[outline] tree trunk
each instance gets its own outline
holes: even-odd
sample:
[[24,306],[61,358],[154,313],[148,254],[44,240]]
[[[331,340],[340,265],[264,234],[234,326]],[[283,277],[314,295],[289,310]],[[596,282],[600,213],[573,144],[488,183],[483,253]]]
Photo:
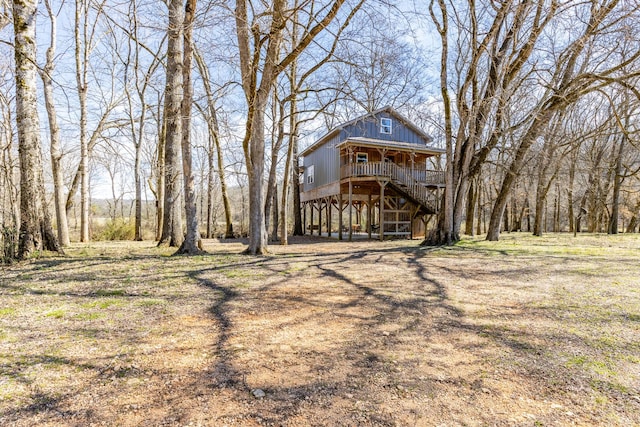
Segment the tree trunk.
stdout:
[[[454,234],[454,182],[453,157],[454,153],[453,140],[453,130],[451,104],[451,100],[449,96],[448,71],[449,50],[448,49],[448,17],[447,10],[444,0],[439,0],[439,4],[442,15],[442,22],[437,25],[441,40],[442,46],[440,62],[441,63],[440,82],[440,89],[443,100],[446,154],[445,181],[444,194],[440,211],[438,217],[438,225],[425,240],[422,245],[451,245],[454,241],[460,238]],[[380,233],[382,236],[382,224],[380,224],[381,229]],[[381,199],[380,204],[384,203]]]
[[[270,165],[266,191],[264,212],[265,218],[265,223],[267,227],[272,219],[272,205],[277,199],[276,192],[277,184],[277,166],[279,154],[284,140],[284,103],[278,100],[275,92],[273,95],[273,116],[275,121],[271,135],[272,142],[271,153],[271,161]],[[271,232],[277,234],[277,228],[274,232],[273,228]],[[274,118],[277,116],[277,120]],[[276,109],[278,110],[276,114]]]
[[[224,170],[224,158],[219,137],[219,126],[213,93],[211,89],[209,73],[205,63],[200,54],[195,49],[194,54],[202,79],[207,99],[208,115],[207,121],[209,133],[212,138],[216,152],[218,176],[221,188],[221,193],[225,215],[225,222],[226,226],[225,233],[225,238],[233,238],[234,236],[231,210]],[[212,195],[209,199],[209,204],[208,209],[210,214],[212,207]],[[210,181],[209,191],[212,192],[212,186],[213,178],[211,177]],[[210,157],[210,168],[213,169],[213,163]]]
[[575,177],[577,158],[577,153],[579,148],[575,148],[573,153],[571,157],[571,162],[569,172],[569,180],[567,194],[569,229],[572,233],[576,231],[575,215],[574,210],[574,192],[573,194],[574,187]]
[[626,135],[623,135],[621,138],[617,155],[614,177],[613,196],[610,222],[608,230],[609,234],[618,234],[619,230],[618,222],[619,218],[620,193],[622,185],[623,175],[623,159]]
[[182,228],[180,198],[180,146],[182,139],[182,126],[181,109],[183,94],[183,10],[181,0],[172,0],[168,3],[169,13],[166,83],[165,96],[165,195],[163,225],[162,236],[158,245],[166,245],[180,247],[184,238]]
[[304,228],[302,216],[302,209],[300,195],[300,181],[299,183],[300,173],[298,147],[299,144],[297,134],[291,143],[293,144],[292,150],[293,170],[292,183],[293,213],[294,223],[293,236],[304,236]]
[[277,183],[274,187],[272,205],[272,212],[271,216],[272,220],[272,230],[271,241],[278,241],[279,221],[278,193],[277,188]]
[[215,166],[215,151],[214,144],[215,144],[213,135],[209,132],[207,154],[207,194],[206,217],[206,238],[213,238],[215,225],[213,217],[214,209],[214,188],[215,182],[214,183]]
[[264,156],[265,148],[264,133],[264,120],[265,110],[268,94],[263,92],[256,95],[256,103],[250,128],[250,134],[251,144],[249,148],[247,157],[249,161],[247,166],[248,170],[249,183],[249,244],[244,253],[256,255],[268,254],[268,245],[264,211]]
[[88,242],[90,239],[89,226],[89,152],[87,136],[87,89],[88,56],[89,48],[87,45],[88,41],[88,7],[87,0],[76,0],[75,7],[75,46],[76,80],[80,111],[80,164],[79,168],[80,172],[80,191],[81,219],[80,242]]
[[505,213],[503,216],[503,230],[504,232],[508,232],[510,231],[509,216],[508,211],[509,213],[509,207],[508,203],[505,207]]
[[[15,136],[13,122],[12,109],[6,99],[0,98],[3,105],[3,119],[2,123],[3,131],[0,135],[1,150],[1,163],[3,166],[3,175],[0,179],[0,194],[2,195],[1,206],[9,206],[10,215],[0,210],[2,217],[0,224],[9,235],[4,237],[7,237],[17,244],[18,240],[18,230],[20,222],[20,216],[19,189],[15,178],[14,169],[16,162],[13,156]],[[10,247],[10,253],[4,255],[7,261],[16,258],[16,245],[11,244]]]
[[145,118],[146,106],[143,99],[141,114],[139,121],[139,130],[135,144],[134,176],[135,184],[135,211],[134,240],[139,241],[143,241],[142,230],[142,182],[141,161],[142,151],[143,133]]
[[560,226],[560,195],[557,191],[554,203],[553,229],[554,234],[555,233],[559,232]]
[[[128,48],[124,76],[125,81],[124,88],[128,103],[129,111],[129,123],[135,151],[134,158],[134,189],[135,193],[134,234],[134,241],[143,241],[142,230],[142,187],[143,183],[142,178],[141,164],[142,160],[142,146],[144,138],[144,130],[147,108],[147,104],[145,98],[145,93],[151,73],[156,68],[157,62],[155,58],[146,74],[144,82],[141,89],[139,83],[139,76],[140,61],[139,56],[138,29],[137,6],[135,0],[131,5],[133,16],[130,17],[133,28],[133,34],[130,35],[128,42]],[[133,70],[136,87],[141,109],[136,129],[136,120],[134,116],[132,98],[129,88],[129,68],[131,64],[131,56],[133,52]]]
[[[309,27],[304,29],[304,35],[300,38],[300,42],[295,46],[280,60],[283,35],[289,17],[287,13],[287,2],[283,0],[275,0],[269,4],[269,15],[271,19],[268,31],[262,32],[257,21],[250,22],[246,0],[238,0],[234,9],[242,85],[248,109],[245,136],[243,142],[243,149],[249,181],[249,245],[245,253],[252,254],[263,254],[268,252],[264,212],[264,201],[263,188],[265,153],[264,129],[266,106],[273,86],[280,73],[286,69],[336,17],[345,0],[334,0],[331,6],[327,5],[325,17],[319,18]],[[364,4],[362,0],[352,8],[351,13],[355,13]]]
[[477,204],[476,213],[477,217],[476,230],[476,235],[482,234],[482,224],[483,214],[482,195],[483,189],[482,180],[478,179],[476,191],[477,193]]
[[187,254],[192,255],[202,253],[201,249],[202,245],[199,230],[194,177],[192,165],[192,156],[190,136],[190,127],[193,92],[191,80],[191,72],[193,53],[193,43],[192,38],[194,18],[196,6],[196,0],[187,0],[185,8],[184,27],[184,42],[183,46],[184,52],[182,72],[183,76],[183,96],[181,101],[182,123],[182,152],[183,178],[185,198],[186,236],[176,254]]
[[638,201],[635,206],[634,210],[633,211],[633,215],[626,229],[626,233],[633,233],[638,226],[639,222],[640,210],[640,201]]
[[166,169],[165,165],[166,131],[166,122],[165,118],[166,114],[166,106],[162,109],[160,101],[158,103],[158,138],[156,164],[157,183],[156,206],[156,235],[155,240],[159,243],[162,239],[163,232],[165,189]]
[[[292,94],[295,94],[290,101],[289,116],[289,142],[286,159],[282,189],[281,217],[280,222],[280,242],[283,246],[288,244],[288,217],[288,202],[289,182],[295,183],[297,180],[295,165],[292,169],[292,162],[297,160],[295,156],[297,149],[297,132],[298,128],[297,113],[296,61],[292,65],[289,80]],[[300,219],[299,205],[300,201],[299,194],[297,195],[298,211],[296,215],[295,198],[296,187],[293,183],[294,199],[294,235],[296,235],[295,228],[299,226],[300,236],[302,233],[302,227]]]
[[41,77],[43,81],[45,104],[49,122],[50,136],[50,145],[52,172],[54,191],[54,199],[57,228],[57,234],[60,245],[69,247],[70,243],[68,224],[65,204],[64,189],[64,185],[61,162],[62,156],[60,145],[60,132],[57,120],[57,114],[54,100],[53,83],[52,76],[55,65],[55,58],[57,31],[57,20],[48,0],[45,3],[51,23],[50,34],[50,45],[46,53],[46,63],[42,72]]
[[467,199],[466,219],[465,224],[465,234],[472,236],[474,235],[474,226],[475,210],[477,205],[479,192],[477,188],[478,186],[476,182],[471,182],[469,188]]
[[546,184],[545,186],[543,168],[540,161],[539,166],[539,170],[537,183],[536,187],[535,214],[533,234],[535,236],[539,236],[539,237],[543,235],[543,228],[544,212],[547,199],[547,195],[549,187]]
[[519,145],[514,158],[506,172],[491,214],[486,240],[495,241],[499,240],[500,228],[500,224],[504,213],[511,188],[515,180],[525,161],[527,152],[536,139],[546,127],[554,112],[554,108],[547,108],[536,115]]
[[13,10],[15,41],[16,115],[19,147],[20,173],[20,228],[17,258],[24,259],[41,249],[62,252],[52,229],[45,196],[41,151],[36,82],[37,77],[35,33],[36,23],[37,1],[27,0],[13,3]]

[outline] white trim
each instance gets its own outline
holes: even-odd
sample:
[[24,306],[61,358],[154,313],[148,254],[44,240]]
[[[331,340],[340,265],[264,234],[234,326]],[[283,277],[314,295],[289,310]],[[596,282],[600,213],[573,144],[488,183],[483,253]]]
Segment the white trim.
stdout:
[[393,130],[393,122],[391,118],[386,118],[382,117],[384,118],[380,118],[380,133],[383,134],[392,134]]

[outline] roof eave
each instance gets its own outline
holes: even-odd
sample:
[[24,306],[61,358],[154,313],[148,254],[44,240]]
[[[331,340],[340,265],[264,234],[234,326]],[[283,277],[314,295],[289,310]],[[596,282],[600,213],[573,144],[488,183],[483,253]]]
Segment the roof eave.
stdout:
[[336,145],[337,148],[349,145],[361,146],[371,148],[391,148],[403,151],[409,151],[419,152],[425,154],[439,155],[445,153],[445,150],[438,148],[427,146],[422,146],[415,144],[397,142],[382,140],[368,140],[360,139],[356,138],[350,138]]

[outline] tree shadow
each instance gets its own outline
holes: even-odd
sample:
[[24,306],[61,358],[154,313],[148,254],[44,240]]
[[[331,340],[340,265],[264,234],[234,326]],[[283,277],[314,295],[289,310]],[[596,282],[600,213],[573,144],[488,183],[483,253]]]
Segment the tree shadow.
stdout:
[[[571,390],[570,381],[582,387],[594,387],[608,397],[619,398],[636,409],[631,398],[637,390],[620,391],[614,382],[587,376],[576,378],[575,371],[567,367],[556,344],[573,338],[575,349],[586,349],[592,345],[564,330],[521,329],[517,326],[521,316],[534,322],[551,320],[563,307],[539,307],[523,305],[513,308],[494,305],[488,312],[468,313],[452,291],[451,281],[483,281],[490,277],[500,277],[501,283],[488,283],[486,287],[509,287],[510,281],[536,274],[541,265],[515,262],[478,271],[451,265],[420,247],[370,247],[362,248],[337,247],[337,252],[318,253],[311,249],[258,257],[216,252],[201,257],[206,265],[174,272],[172,259],[165,265],[173,279],[190,281],[202,288],[211,325],[210,342],[204,343],[216,358],[205,369],[195,369],[173,390],[149,399],[145,408],[167,408],[144,414],[150,424],[188,424],[206,410],[194,400],[197,395],[209,402],[232,402],[233,414],[220,407],[211,410],[210,425],[430,425],[446,419],[426,419],[419,405],[434,404],[453,421],[464,421],[464,414],[455,413],[457,406],[478,407],[469,411],[483,423],[509,424],[510,415],[488,413],[492,397],[505,401],[492,376],[493,369],[504,370],[504,379],[527,395],[551,400]],[[71,417],[67,403],[91,386],[85,385],[54,396],[34,389],[30,403],[14,414],[0,413],[0,418],[15,419],[51,411]],[[96,381],[113,377],[128,379],[145,375],[128,366],[112,366],[100,359],[84,365],[69,357],[49,362],[94,371]],[[56,267],[62,269],[71,284],[85,280],[73,271],[78,264],[60,262]],[[50,291],[50,295],[93,298],[101,296],[98,292]],[[27,382],[22,369],[46,361],[24,360],[24,367],[14,366],[14,379]],[[109,273],[114,267],[113,260],[103,257],[90,260]],[[127,331],[121,338],[134,347],[145,338]],[[546,423],[571,421],[569,416],[552,414],[540,420]],[[0,288],[14,293],[26,288],[3,281]],[[83,419],[98,422],[101,415],[88,407]],[[258,387],[266,392],[265,398],[256,398],[250,393]],[[619,314],[616,319],[637,323],[637,318]],[[172,371],[158,369],[164,379],[172,377]],[[117,296],[132,299],[141,295],[131,292]],[[623,351],[634,352],[632,344]],[[395,275],[392,281],[385,273]]]

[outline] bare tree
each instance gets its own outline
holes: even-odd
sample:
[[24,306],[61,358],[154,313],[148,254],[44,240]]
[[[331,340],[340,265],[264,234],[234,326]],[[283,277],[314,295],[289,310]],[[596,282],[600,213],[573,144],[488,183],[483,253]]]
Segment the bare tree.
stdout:
[[[460,4],[439,0],[437,11],[432,0],[430,8],[431,17],[440,35],[441,47],[440,91],[443,98],[444,120],[444,130],[447,164],[445,178],[445,193],[437,229],[424,243],[431,244],[449,244],[460,239],[460,229],[470,182],[478,173],[489,155],[501,141],[506,125],[505,118],[515,93],[524,84],[531,65],[525,69],[538,39],[556,11],[558,4],[553,0],[549,6],[545,1],[502,2],[494,8],[478,9],[475,2]],[[454,103],[449,93],[454,83],[456,92]],[[459,40],[450,47],[450,41]],[[449,67],[453,61],[453,70]]]
[[615,162],[613,173],[613,192],[612,196],[610,221],[608,229],[608,234],[618,234],[619,230],[621,195],[622,188],[625,180],[638,174],[640,166],[632,167],[633,160],[627,158],[627,152],[634,148],[635,142],[632,121],[634,116],[638,115],[637,99],[635,105],[631,101],[630,94],[626,91],[622,96],[621,102],[616,102],[613,98],[612,115],[618,130],[617,146],[613,158]]
[[[592,2],[587,12],[588,19],[581,34],[561,52],[549,73],[549,80],[536,108],[525,119],[527,126],[517,146],[512,160],[508,166],[493,208],[486,240],[498,240],[500,232],[500,225],[505,209],[508,196],[514,181],[525,161],[527,152],[538,137],[545,130],[554,114],[566,108],[582,96],[612,84],[619,84],[629,88],[627,81],[638,75],[637,71],[629,72],[625,70],[640,59],[640,48],[633,52],[624,51],[622,56],[618,50],[619,46],[615,43],[602,44],[600,38],[609,36],[611,28],[620,22],[637,16],[640,6],[638,5],[628,8],[616,0],[604,2]],[[625,32],[620,37],[627,37]]]
[[[18,162],[14,157],[15,144],[15,130],[13,125],[14,97],[10,97],[9,94],[4,92],[0,94],[0,164],[2,168],[2,173],[0,177],[0,200],[1,218],[0,225],[9,236],[4,236],[10,238],[13,242],[17,242],[17,229],[19,225],[19,189],[17,172],[19,168]],[[15,255],[15,248],[13,244],[11,246],[11,254],[5,258],[13,258]]]
[[233,229],[232,216],[224,168],[224,160],[220,138],[220,130],[218,118],[218,114],[210,79],[210,74],[206,64],[201,54],[195,48],[194,55],[202,80],[205,91],[207,107],[203,114],[206,120],[211,142],[213,146],[208,150],[209,170],[208,178],[207,223],[207,237],[211,238],[212,228],[210,223],[211,215],[213,208],[213,197],[212,193],[213,189],[214,153],[216,159],[215,164],[221,188],[221,193],[225,215],[225,238],[232,238],[234,237]]
[[10,10],[10,3],[6,0],[0,0],[0,29],[4,28],[7,25],[11,22],[11,18],[9,10]]
[[191,81],[191,75],[193,52],[193,43],[192,36],[196,5],[196,0],[186,0],[184,19],[183,66],[182,70],[183,78],[183,96],[181,102],[182,124],[182,138],[181,142],[182,150],[183,176],[185,199],[185,209],[187,226],[185,238],[176,254],[197,254],[202,253],[202,246],[198,222],[194,176],[192,164],[192,155],[190,134],[191,114],[193,99],[193,87]]
[[20,226],[18,258],[23,259],[36,252],[44,249],[48,250],[61,251],[52,228],[46,204],[41,154],[40,129],[37,108],[37,98],[36,81],[37,77],[36,60],[36,40],[35,36],[37,1],[13,1],[13,16],[15,39],[16,116],[19,146],[20,170]]
[[[263,184],[265,164],[265,114],[271,91],[277,78],[311,43],[336,17],[345,0],[335,0],[325,7],[320,7],[320,13],[315,10],[315,2],[305,2],[308,25],[303,25],[305,31],[297,45],[293,47],[281,60],[283,35],[289,17],[293,16],[292,11],[287,9],[287,3],[283,0],[275,0],[267,12],[260,12],[256,1],[238,0],[235,9],[236,33],[238,41],[242,85],[248,108],[243,148],[249,180],[249,214],[250,220],[249,245],[245,253],[254,254],[263,254],[268,252],[268,248],[264,212]],[[351,10],[358,10],[364,2],[359,0]]]
[[80,109],[80,121],[79,125],[80,137],[80,189],[81,221],[80,242],[86,242],[90,241],[89,228],[89,142],[87,138],[87,99],[88,85],[89,57],[92,46],[95,27],[89,28],[89,0],[75,0],[75,26],[74,30],[75,44],[76,83]]
[[46,62],[40,74],[43,82],[44,90],[45,103],[49,124],[51,161],[54,192],[54,203],[57,227],[57,234],[59,242],[62,246],[66,246],[70,245],[69,231],[65,205],[63,172],[61,163],[62,157],[62,153],[60,145],[60,129],[57,122],[57,115],[53,85],[53,73],[55,69],[56,44],[57,34],[57,13],[53,11],[50,0],[45,0],[45,4],[51,25],[50,30],[50,45],[46,52]]
[[[544,142],[538,155],[535,217],[533,234],[537,236],[542,236],[543,230],[543,213],[547,199],[548,194],[559,173],[563,158],[571,151],[566,134],[562,133],[562,126],[567,117],[561,112],[554,117],[553,122],[546,132],[543,138]],[[559,153],[563,144],[565,149]]]
[[[124,88],[128,109],[128,123],[135,150],[134,165],[135,207],[134,240],[143,241],[142,230],[142,191],[143,183],[142,160],[142,150],[146,135],[145,128],[150,107],[147,97],[147,93],[152,84],[152,78],[161,64],[162,57],[159,51],[155,51],[148,47],[140,38],[138,1],[131,1],[127,13],[126,20],[129,24],[129,28],[124,28],[117,22],[115,17],[109,16],[109,20],[112,26],[121,30],[127,36],[126,51],[126,56],[119,54],[119,45],[114,46],[114,50],[119,57],[125,68],[123,73],[124,79]],[[133,97],[130,86],[134,86],[137,97],[139,111],[137,115]],[[148,52],[151,56],[151,60],[144,70],[143,52]],[[158,50],[162,47],[167,36],[166,32],[158,46]]]
[[162,233],[159,244],[180,247],[184,238],[180,210],[180,169],[179,154],[183,130],[182,125],[181,110],[183,94],[183,47],[184,9],[181,0],[170,0],[168,4],[169,12],[167,57],[164,114],[164,162],[165,174],[164,211]]
[[[298,141],[298,126],[299,128],[297,96],[299,92],[299,87],[297,84],[297,60],[292,62],[287,73],[287,77],[290,93],[293,94],[289,103],[289,127],[288,146],[283,177],[281,209],[280,220],[280,242],[283,246],[288,244],[288,194],[290,186],[290,182],[295,183],[298,181],[297,168],[293,168],[293,163],[298,161],[296,157]],[[302,229],[300,218],[300,205],[299,188],[292,184],[294,192],[298,191],[297,198],[297,205],[294,195],[294,227],[294,234]],[[292,45],[297,43],[295,31],[292,40]],[[301,229],[296,231],[296,226]]]
[[266,191],[264,213],[266,226],[268,229],[270,220],[273,220],[271,240],[276,241],[278,230],[276,226],[278,218],[274,214],[273,205],[277,204],[277,176],[278,164],[281,159],[280,153],[285,141],[285,101],[278,99],[277,89],[273,91],[272,112],[271,121],[273,124],[271,127],[271,151]]
[[[331,61],[332,65],[328,71],[334,87],[327,102],[337,102],[338,111],[347,111],[352,118],[354,111],[372,112],[386,106],[391,106],[399,110],[411,105],[419,105],[424,99],[424,84],[428,74],[424,72],[426,66],[417,50],[407,42],[411,34],[405,25],[399,25],[397,19],[404,18],[389,19],[390,11],[385,9],[384,13],[373,13],[361,14],[354,19],[346,33],[338,41],[335,54]],[[369,11],[376,5],[369,3]]]

